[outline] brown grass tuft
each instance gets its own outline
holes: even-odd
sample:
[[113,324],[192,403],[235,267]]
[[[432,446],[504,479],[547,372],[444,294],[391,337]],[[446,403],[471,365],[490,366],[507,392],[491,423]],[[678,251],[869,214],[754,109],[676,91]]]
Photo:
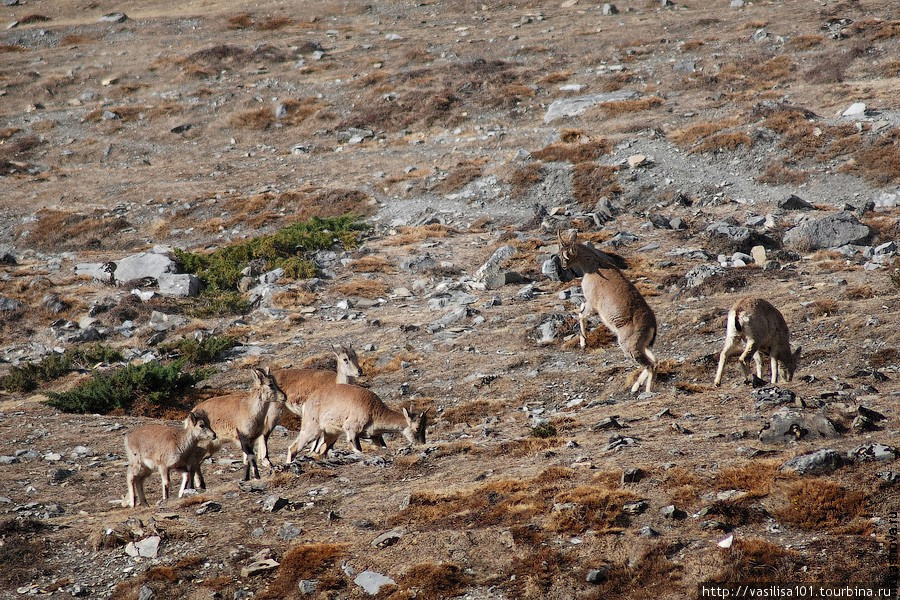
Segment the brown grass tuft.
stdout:
[[499,414],[506,407],[506,403],[502,401],[492,401],[481,399],[471,401],[455,406],[444,411],[441,416],[441,422],[450,425],[465,423],[470,426],[476,424],[486,417]]
[[397,233],[386,239],[383,243],[388,246],[402,246],[423,241],[430,238],[445,238],[458,231],[443,224],[431,224],[420,226],[410,226],[398,227]]
[[731,132],[729,133],[721,133],[713,135],[707,138],[702,142],[690,150],[690,154],[709,152],[734,151],[743,146],[746,149],[752,148],[753,140],[748,134],[741,132]]
[[622,193],[623,189],[617,179],[618,167],[606,165],[599,165],[592,163],[580,163],[575,166],[573,177],[573,197],[587,209],[593,208],[599,199],[603,197],[614,198]]
[[581,486],[572,490],[561,493],[554,498],[554,504],[571,504],[573,508],[563,508],[552,512],[547,526],[548,530],[565,535],[575,535],[583,533],[587,528],[601,532],[611,529],[625,528],[629,523],[627,515],[623,510],[624,503],[639,499],[633,492],[594,486]]
[[545,176],[542,163],[538,162],[534,162],[526,165],[515,168],[506,180],[512,188],[513,195],[520,195],[525,193],[534,186],[543,181]]
[[599,107],[609,116],[617,116],[634,112],[649,110],[663,105],[663,99],[656,96],[650,96],[652,97],[629,100],[625,100],[605,103]]
[[881,187],[900,183],[900,128],[895,128],[886,135],[882,136],[871,142],[864,148],[858,151],[854,159],[842,166],[839,171],[859,175],[874,185]]
[[780,505],[773,513],[780,522],[813,531],[831,530],[845,526],[853,519],[864,514],[866,497],[862,491],[849,490],[828,480],[819,479],[807,479],[791,483],[783,490]]
[[863,285],[859,286],[848,287],[845,291],[846,298],[850,300],[861,300],[874,298],[876,294],[875,290],[870,285]]
[[78,250],[114,248],[119,232],[129,227],[129,222],[120,217],[105,217],[99,212],[89,215],[44,209],[37,212],[37,221],[28,226],[29,234],[23,241],[28,246],[42,251],[55,252],[70,250]]
[[570,162],[574,164],[593,161],[603,155],[608,154],[612,151],[612,143],[602,138],[597,140],[584,143],[574,143],[560,142],[552,144],[541,150],[530,153],[534,159],[548,162]]
[[481,165],[468,162],[461,162],[445,178],[435,183],[431,188],[432,191],[443,194],[451,193],[461,188],[482,176],[483,172]]
[[824,37],[821,35],[814,34],[812,35],[799,35],[794,37],[789,40],[788,45],[792,49],[801,51],[810,49],[819,45],[824,41]]
[[765,168],[762,174],[757,177],[757,182],[772,185],[798,185],[809,180],[809,173],[805,171],[799,171],[788,168],[782,160],[777,160],[769,163]]
[[717,475],[715,481],[716,489],[721,490],[733,489],[749,491],[752,495],[763,496],[769,494],[777,470],[780,465],[778,461],[757,461],[740,467],[730,467],[722,469]]
[[[296,545],[290,549],[282,556],[275,580],[266,589],[256,596],[257,600],[277,600],[296,596],[299,581],[305,579],[319,579],[319,591],[324,592],[343,585],[343,579],[340,577],[338,559],[347,553],[349,546],[345,544],[318,543]],[[330,577],[324,577],[329,571],[333,572]]]
[[730,118],[714,122],[710,121],[698,123],[670,132],[667,137],[680,146],[684,147],[694,145],[702,139],[719,132],[737,125],[737,119]]
[[344,296],[356,297],[370,299],[376,299],[380,297],[384,297],[390,292],[390,286],[379,280],[358,278],[336,285],[334,289],[337,293]]
[[254,28],[259,31],[275,31],[283,29],[294,24],[293,20],[287,17],[281,16],[277,16],[264,19],[254,24]]
[[710,579],[715,582],[729,582],[750,581],[763,583],[772,582],[786,582],[796,579],[801,562],[797,554],[763,539],[738,539],[726,553],[722,570]]
[[384,257],[372,255],[367,255],[353,261],[351,265],[351,269],[356,272],[365,273],[395,273],[395,268],[393,263]]
[[[679,589],[678,585],[683,567],[667,558],[667,554],[677,550],[677,546],[672,547],[666,542],[656,542],[645,548],[636,559],[630,561],[626,564],[610,566],[607,581],[593,588],[589,598],[597,599],[608,598],[620,598],[624,600],[636,600],[651,597],[660,597],[670,594]],[[688,591],[682,589],[677,597],[689,597]]]
[[246,29],[251,27],[253,23],[253,16],[249,13],[241,13],[228,18],[228,29]]
[[819,318],[833,315],[839,312],[839,305],[834,299],[828,298],[821,298],[814,301],[807,307],[812,318]]
[[456,596],[462,593],[472,582],[472,577],[457,565],[449,563],[436,564],[432,563],[421,563],[412,566],[398,579],[397,586],[400,594],[409,593],[413,595],[398,596],[428,600],[439,600]]

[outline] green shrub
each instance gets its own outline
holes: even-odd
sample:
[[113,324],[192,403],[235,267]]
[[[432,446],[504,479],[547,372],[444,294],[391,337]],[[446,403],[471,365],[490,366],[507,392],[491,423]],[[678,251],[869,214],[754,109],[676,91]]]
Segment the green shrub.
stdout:
[[129,365],[108,373],[95,372],[90,379],[70,391],[58,393],[51,392],[47,404],[64,412],[105,414],[118,409],[128,412],[136,402],[140,401],[155,405],[169,405],[202,378],[203,374],[182,371],[184,361],[180,360],[165,365],[155,362],[149,362],[142,365]]
[[218,317],[245,313],[249,307],[249,303],[240,292],[232,291],[217,293],[213,293],[206,291],[197,299],[195,305],[188,311],[191,316],[201,318]]
[[206,254],[201,254],[175,250],[176,256],[185,272],[192,273],[202,280],[205,286],[205,294],[212,295],[236,290],[243,269],[253,260],[264,260],[266,269],[284,268],[288,277],[301,278],[314,276],[316,272],[315,264],[301,256],[306,252],[331,248],[336,240],[345,247],[354,247],[358,242],[359,232],[367,227],[351,214],[339,217],[323,218],[315,217],[307,221],[292,224],[274,233],[231,245]]
[[13,367],[9,374],[0,379],[0,388],[8,391],[21,392],[28,392],[36,389],[40,381],[52,381],[77,368],[90,368],[99,363],[110,363],[123,360],[121,354],[116,350],[108,346],[100,344],[96,344],[91,346],[72,348],[61,354],[53,353],[36,362]]
[[192,338],[187,338],[161,346],[162,351],[170,355],[175,354],[179,355],[191,365],[201,365],[216,362],[222,353],[240,344],[236,338],[229,336],[211,336],[199,341]]

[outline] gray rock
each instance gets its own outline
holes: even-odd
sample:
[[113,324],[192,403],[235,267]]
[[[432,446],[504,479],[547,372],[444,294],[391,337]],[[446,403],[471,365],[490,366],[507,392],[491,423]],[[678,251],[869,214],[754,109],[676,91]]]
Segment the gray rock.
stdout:
[[758,437],[761,442],[769,444],[780,443],[786,443],[791,441],[819,439],[833,439],[838,437],[839,435],[832,422],[822,413],[812,413],[804,414],[794,410],[782,408],[769,419],[760,432]]
[[285,271],[283,268],[277,268],[267,272],[259,276],[259,282],[262,284],[273,284],[277,282],[280,278],[284,277]]
[[455,308],[433,323],[428,326],[429,331],[433,333],[450,326],[458,323],[464,320],[468,317],[468,309],[464,306],[460,306]]
[[378,548],[384,548],[395,544],[402,538],[405,533],[405,528],[398,528],[386,532],[376,537],[371,543],[372,546]]
[[597,569],[592,569],[587,572],[586,580],[588,583],[597,584],[603,583],[609,579],[609,567],[604,566]]
[[802,475],[812,474],[819,475],[831,473],[844,465],[846,461],[842,455],[833,449],[825,449],[795,457],[785,462],[781,467],[781,471],[792,471]]
[[674,72],[678,73],[691,74],[696,71],[696,62],[693,60],[685,59],[675,61],[673,68]]
[[125,551],[129,556],[147,558],[156,558],[161,540],[160,536],[150,536],[137,542],[131,542],[126,546]]
[[291,503],[288,499],[280,497],[276,495],[270,495],[263,501],[263,510],[270,512],[275,512],[289,505]]
[[870,234],[870,228],[860,223],[855,215],[849,212],[843,211],[817,219],[810,219],[803,222],[786,232],[783,238],[783,243],[788,247],[803,252],[842,246],[846,244],[863,244]]
[[768,36],[768,32],[764,29],[761,28],[756,30],[751,38],[753,42],[761,42],[765,40]]
[[654,538],[660,535],[656,530],[649,526],[643,526],[639,531],[639,536],[647,538]]
[[54,293],[48,293],[43,296],[41,303],[44,308],[53,314],[59,314],[65,311],[70,307],[67,303],[62,301],[58,295]]
[[875,247],[872,251],[875,256],[887,255],[891,255],[896,253],[898,248],[897,244],[893,241],[889,241],[879,245]]
[[307,595],[311,595],[316,593],[318,588],[318,580],[301,580],[299,583],[299,589],[301,594]]
[[149,323],[150,327],[155,331],[162,332],[168,331],[179,327],[183,325],[187,322],[186,318],[179,315],[167,315],[158,311],[152,311]]
[[549,107],[544,117],[544,123],[546,124],[561,118],[572,117],[577,116],[583,113],[589,108],[606,103],[634,99],[640,95],[633,91],[617,91],[615,92],[591,94],[575,98],[558,100],[553,102]]
[[744,0],[732,0],[730,3],[730,7],[733,8],[742,8],[746,5],[745,4]]
[[201,515],[212,512],[220,512],[222,509],[222,504],[211,500],[201,503],[195,511],[196,515]]
[[621,479],[622,486],[628,483],[636,483],[645,477],[646,473],[642,469],[638,468],[631,468],[623,471]]
[[286,522],[279,527],[277,534],[280,539],[287,541],[293,540],[302,534],[303,530],[292,523]]
[[90,589],[83,586],[79,584],[74,584],[70,590],[70,594],[75,597],[85,597],[90,595]]
[[671,229],[678,230],[686,230],[688,226],[683,219],[677,217],[670,220],[669,225]]
[[55,483],[59,483],[75,475],[77,473],[73,470],[69,469],[55,469],[51,472],[50,477],[51,482]]
[[173,274],[167,273],[162,275],[158,278],[159,292],[161,295],[181,297],[191,297],[199,295],[201,288],[201,282],[197,277],[191,274]]
[[891,193],[889,192],[882,192],[872,203],[874,211],[875,210],[881,211],[895,209],[900,203],[900,192]]
[[437,263],[434,258],[427,254],[402,260],[400,266],[401,270],[412,273],[421,273],[437,267]]
[[367,570],[360,573],[353,580],[356,585],[360,587],[369,595],[376,595],[384,585],[392,585],[396,582],[389,577],[376,572]]
[[116,23],[120,23],[126,21],[128,18],[126,14],[121,12],[115,12],[106,14],[100,17],[99,22]]
[[717,222],[709,224],[705,230],[706,236],[733,251],[748,249],[753,237],[753,231],[746,227],[732,225],[722,222]]
[[19,310],[23,308],[24,304],[20,301],[4,297],[0,297],[0,312],[14,312]]
[[793,194],[792,194],[782,201],[777,205],[782,209],[787,210],[814,210],[815,208],[812,204]]
[[843,117],[861,117],[865,116],[867,108],[866,104],[862,102],[856,102],[842,112],[841,115]]
[[0,465],[16,464],[20,462],[19,458],[13,456],[5,455],[0,457]]
[[664,518],[676,520],[681,520],[687,517],[687,513],[683,510],[679,509],[674,505],[669,505],[664,507],[660,511],[660,513]]
[[504,245],[494,251],[487,261],[483,265],[477,269],[473,275],[473,279],[477,281],[484,282],[489,289],[495,289],[505,284],[505,272],[499,267],[503,262],[516,254],[517,250],[512,246],[508,245]]
[[18,265],[17,260],[15,256],[12,251],[7,248],[0,248],[0,265],[11,266]]
[[270,571],[277,568],[280,564],[276,561],[271,559],[263,559],[261,560],[257,560],[241,569],[241,577],[245,578],[262,573]]
[[158,246],[149,251],[128,256],[116,262],[115,278],[117,282],[125,282],[147,278],[158,279],[162,275],[168,273],[177,273],[178,267],[176,262],[170,257],[168,248]]
[[643,499],[639,501],[624,503],[623,507],[623,511],[627,513],[632,515],[641,514],[646,511],[649,507],[649,503]]
[[770,409],[783,404],[794,404],[796,400],[796,394],[791,390],[774,386],[770,386],[762,389],[754,390],[753,395],[756,400],[754,407],[758,410],[766,409]]
[[551,314],[536,328],[534,337],[537,341],[538,345],[544,345],[552,343],[557,340],[564,325],[567,319],[566,315],[556,314]]
[[602,6],[601,10],[601,14],[608,16],[614,15],[619,13],[619,11],[615,5],[610,3],[607,3]]
[[859,462],[867,462],[871,461],[886,462],[893,461],[900,457],[900,449],[883,444],[877,443],[858,447],[849,453],[848,457]]
[[139,590],[138,596],[138,600],[151,600],[155,597],[155,593],[150,587],[146,585],[142,585]]
[[720,276],[726,271],[718,265],[706,264],[700,264],[688,271],[685,276],[685,288],[692,289],[698,287],[707,280],[713,277]]

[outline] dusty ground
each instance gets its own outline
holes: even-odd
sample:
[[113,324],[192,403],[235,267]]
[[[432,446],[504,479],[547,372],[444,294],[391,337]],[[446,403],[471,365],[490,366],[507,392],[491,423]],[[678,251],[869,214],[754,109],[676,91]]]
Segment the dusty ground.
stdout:
[[[900,240],[897,209],[860,210],[899,191],[900,166],[898,90],[900,22],[890,3],[868,1],[751,3],[739,9],[722,2],[620,2],[617,16],[585,2],[329,2],[307,3],[190,1],[163,8],[148,2],[33,0],[0,8],[3,23],[20,22],[0,34],[0,239],[19,263],[3,266],[0,295],[26,304],[3,322],[4,370],[61,346],[49,326],[60,317],[77,322],[95,302],[129,292],[74,276],[74,262],[112,260],[159,243],[196,251],[259,235],[300,219],[356,212],[374,225],[360,246],[328,264],[334,275],[314,294],[290,292],[273,311],[190,320],[173,338],[200,330],[238,336],[245,345],[201,385],[211,388],[247,386],[245,366],[298,364],[345,340],[360,348],[368,384],[389,403],[433,407],[428,445],[407,450],[396,438],[361,462],[350,457],[342,440],[329,461],[280,466],[292,432],[278,431],[270,444],[278,468],[255,489],[241,485],[233,448],[207,467],[207,492],[142,511],[119,508],[125,476],[121,436],[145,417],[62,414],[42,404],[47,391],[69,389],[86,376],[75,372],[28,395],[4,392],[0,402],[0,456],[35,450],[0,468],[1,596],[69,597],[76,584],[90,597],[136,598],[143,585],[162,598],[300,597],[299,580],[317,580],[321,596],[364,597],[352,573],[370,569],[396,580],[381,593],[394,598],[692,597],[704,581],[888,581],[891,512],[900,508],[895,488],[883,478],[897,463],[856,462],[817,478],[779,471],[786,460],[824,447],[846,452],[874,442],[898,447],[900,286],[889,264],[867,271],[862,253],[779,253],[781,235],[802,213],[776,208],[792,192],[815,204],[817,217],[849,204],[872,229],[869,245]],[[615,247],[658,317],[661,377],[652,394],[633,397],[625,391],[633,370],[612,339],[597,333],[587,351],[578,350],[573,318],[547,346],[535,343],[536,326],[576,307],[557,295],[575,286],[542,278],[541,259],[552,253],[556,229],[571,225],[598,244],[626,231],[637,238]],[[840,437],[766,446],[756,436],[776,408],[760,407],[733,363],[720,390],[711,386],[727,308],[741,295],[761,295],[780,307],[804,356],[790,391],[837,423]],[[698,289],[684,288],[685,273],[734,250],[702,234],[708,223],[728,218],[740,225],[756,216],[772,218],[757,228],[780,268],[735,267]],[[466,283],[497,247],[509,243],[518,250],[508,266],[538,283],[534,295],[523,298],[521,283],[483,291]],[[637,91],[638,99],[588,109],[581,116],[543,122],[553,100],[615,90]],[[157,559],[133,559],[124,544],[153,534],[163,537]],[[887,416],[876,431],[856,432],[850,425],[860,403]],[[457,305],[462,292],[475,296],[464,319],[434,331],[429,327]],[[240,569],[266,548],[281,568],[242,578]],[[620,210],[600,228],[588,215],[603,195]],[[106,344],[145,352],[147,333],[128,338],[111,333]],[[58,293],[71,307],[58,316],[40,306],[45,293]],[[375,549],[372,539],[399,526],[405,531],[394,545]],[[865,119],[839,117],[854,101],[868,104]],[[686,222],[681,231],[651,225],[657,215]],[[262,509],[273,493],[291,503],[275,513]],[[548,418],[557,435],[537,438],[532,427]],[[153,300],[156,310],[188,312],[184,304]],[[128,14],[121,24],[98,21],[113,10]],[[667,519],[660,510],[672,503],[688,515]],[[428,254],[435,262],[418,270],[405,263]],[[587,583],[590,569],[607,569],[605,582]],[[638,482],[621,482],[625,469],[645,471]],[[196,514],[207,499],[221,504],[221,511]],[[624,505],[645,499],[644,512],[626,513]],[[535,204],[559,211],[534,220]],[[631,169],[626,159],[639,153],[649,160]],[[428,303],[453,291],[449,306]],[[158,499],[159,483],[150,479],[147,493]],[[716,545],[733,532],[731,549]]]

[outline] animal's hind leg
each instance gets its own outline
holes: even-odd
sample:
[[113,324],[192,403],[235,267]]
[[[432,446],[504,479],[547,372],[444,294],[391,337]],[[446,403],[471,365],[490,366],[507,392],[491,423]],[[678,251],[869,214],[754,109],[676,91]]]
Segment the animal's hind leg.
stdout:
[[580,307],[578,314],[580,333],[579,343],[582,349],[586,347],[586,337],[587,333],[586,329],[587,325],[587,319],[590,309],[587,302],[583,302]]
[[751,356],[757,351],[758,345],[754,340],[748,340],[744,350],[741,354],[739,358],[740,363],[744,372],[745,382],[750,377],[751,373],[748,362]]
[[642,352],[640,351],[633,354],[633,358],[644,368],[631,388],[632,393],[637,393],[642,384],[646,384],[645,392],[650,392],[655,378],[656,368],[656,359],[650,348],[644,348]]
[[320,432],[316,429],[302,427],[300,432],[294,442],[290,444],[287,451],[286,464],[290,464],[296,454],[304,449],[308,445],[315,440],[318,440]]
[[250,478],[250,472],[252,467],[254,478],[260,480],[260,476],[255,455],[253,448],[252,441],[248,440],[245,438],[240,438],[239,440],[244,457],[244,481],[248,481]]

